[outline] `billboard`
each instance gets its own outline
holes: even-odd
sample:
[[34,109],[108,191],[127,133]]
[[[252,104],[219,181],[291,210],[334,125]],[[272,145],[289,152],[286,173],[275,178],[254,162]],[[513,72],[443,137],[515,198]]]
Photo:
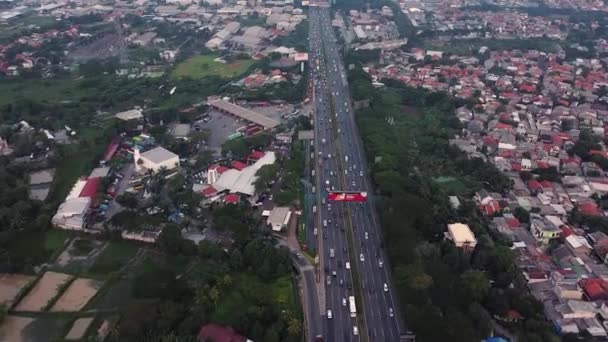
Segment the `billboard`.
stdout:
[[366,202],[368,196],[367,192],[329,192],[328,195],[328,200],[332,201],[345,202]]

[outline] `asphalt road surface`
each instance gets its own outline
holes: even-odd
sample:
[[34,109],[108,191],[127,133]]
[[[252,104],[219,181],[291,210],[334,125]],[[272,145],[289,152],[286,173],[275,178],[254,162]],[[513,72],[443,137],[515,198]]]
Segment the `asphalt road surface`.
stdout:
[[[382,247],[382,236],[376,212],[370,203],[354,203],[344,204],[327,202],[327,192],[336,190],[372,192],[363,148],[354,119],[345,70],[336,47],[336,41],[331,23],[329,8],[310,7],[309,52],[313,90],[315,138],[314,142],[316,213],[316,224],[319,243],[318,250],[321,279],[325,284],[324,303],[320,308],[321,315],[325,314],[323,341],[399,341],[402,328],[392,289],[389,270]],[[345,268],[346,262],[357,263],[362,303],[357,303],[358,312],[354,318],[349,311],[348,298],[354,294],[352,268]],[[349,247],[347,234],[352,234],[353,245]]]

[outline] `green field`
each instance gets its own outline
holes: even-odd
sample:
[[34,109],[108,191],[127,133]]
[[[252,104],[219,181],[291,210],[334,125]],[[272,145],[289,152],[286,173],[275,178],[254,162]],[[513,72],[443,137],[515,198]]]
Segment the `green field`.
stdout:
[[244,74],[256,61],[250,59],[248,60],[238,60],[227,63],[222,63],[214,61],[218,56],[216,55],[198,55],[190,58],[180,63],[175,69],[172,74],[173,77],[179,77],[202,78],[210,76],[216,76],[224,78],[232,78]]
[[139,247],[131,243],[122,241],[120,242],[111,242],[103,251],[90,270],[90,273],[95,276],[105,276],[109,273],[117,271],[129,263],[129,262],[136,254],[139,248]]
[[33,231],[21,232],[14,237],[8,245],[9,253],[12,256],[23,264],[33,265],[37,265],[41,263],[47,262],[50,257],[61,251],[67,238],[69,237],[66,231],[55,229],[50,229],[42,231]]
[[79,87],[79,81],[68,79],[45,80],[35,79],[29,80],[13,80],[0,82],[0,106],[15,102],[21,99],[26,99],[35,100],[41,102],[47,101],[51,102],[68,101],[77,101],[81,98],[86,95],[86,91]]

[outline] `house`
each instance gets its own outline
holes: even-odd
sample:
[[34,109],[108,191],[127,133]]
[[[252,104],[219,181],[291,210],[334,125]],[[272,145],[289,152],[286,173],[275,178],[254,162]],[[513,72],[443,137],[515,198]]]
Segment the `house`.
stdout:
[[207,324],[200,329],[198,336],[198,341],[201,342],[252,342],[252,341],[241,335],[235,332],[233,328],[220,325],[216,324]]
[[474,234],[471,230],[468,225],[461,223],[456,223],[452,224],[448,224],[448,238],[453,241],[456,247],[465,249],[466,250],[472,250],[475,248],[477,241]]
[[585,299],[590,301],[601,300],[608,300],[608,281],[598,278],[590,278],[586,279],[581,279],[579,282],[580,287],[581,287],[584,294]]
[[161,147],[155,148],[140,154],[139,149],[134,149],[134,159],[136,170],[139,171],[143,169],[157,172],[162,169],[172,170],[179,166],[179,156]]
[[146,32],[141,35],[133,40],[133,44],[141,46],[146,46],[150,44],[157,35],[157,33],[155,32]]
[[273,231],[278,232],[284,229],[288,224],[291,217],[291,211],[289,207],[274,207],[271,211],[267,219],[267,223]]
[[237,204],[240,202],[240,198],[238,194],[229,194],[224,197],[224,203],[227,204]]
[[125,121],[134,120],[143,118],[142,111],[139,109],[133,109],[129,110],[117,113],[114,116],[119,119]]
[[531,220],[530,231],[537,241],[542,244],[548,244],[550,240],[560,237],[561,230],[557,227],[555,227],[552,223],[548,221],[535,218]]
[[557,312],[565,319],[573,319],[594,318],[598,310],[598,309],[594,303],[576,300],[569,300],[564,304],[556,306]]

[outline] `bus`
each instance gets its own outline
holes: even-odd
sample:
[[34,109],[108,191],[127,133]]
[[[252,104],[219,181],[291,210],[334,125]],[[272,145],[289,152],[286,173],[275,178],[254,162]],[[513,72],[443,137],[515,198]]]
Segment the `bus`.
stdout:
[[353,296],[349,296],[349,301],[350,313],[350,317],[354,318],[355,316],[356,318],[356,310],[355,297]]

